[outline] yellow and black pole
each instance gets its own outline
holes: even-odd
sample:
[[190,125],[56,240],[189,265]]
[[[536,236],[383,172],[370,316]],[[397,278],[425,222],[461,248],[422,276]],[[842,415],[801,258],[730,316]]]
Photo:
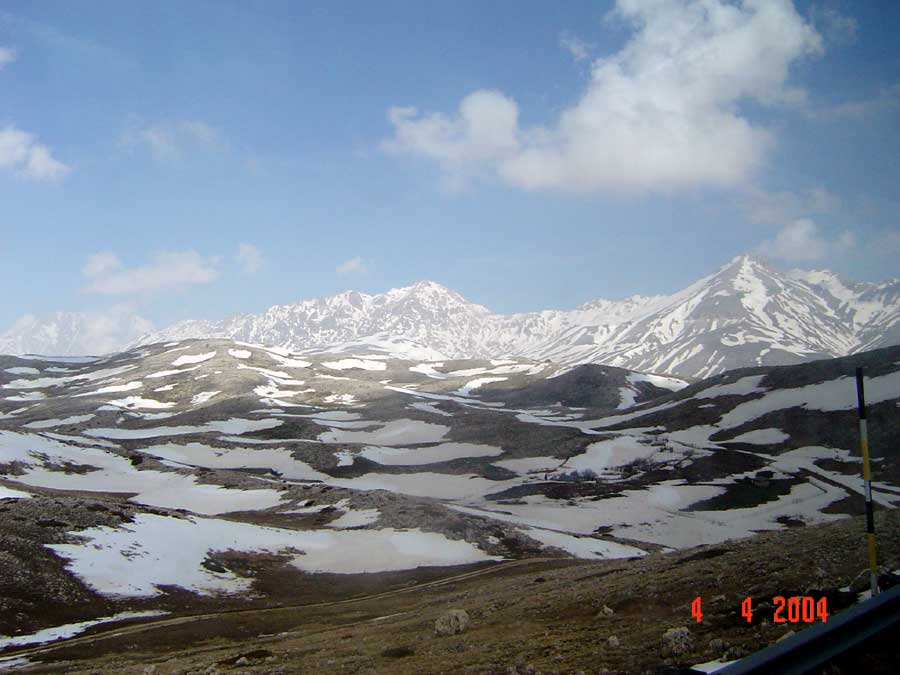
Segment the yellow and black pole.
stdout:
[[874,512],[871,485],[871,474],[868,442],[863,367],[856,367],[856,380],[860,439],[862,458],[862,466],[865,496],[868,558],[870,573],[871,593],[873,597],[878,594],[878,574],[874,520]]

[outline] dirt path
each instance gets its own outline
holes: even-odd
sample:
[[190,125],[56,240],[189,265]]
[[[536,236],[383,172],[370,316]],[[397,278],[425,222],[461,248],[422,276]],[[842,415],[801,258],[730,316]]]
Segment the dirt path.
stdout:
[[[238,610],[227,610],[152,620],[117,628],[112,627],[89,634],[61,639],[52,643],[31,647],[15,648],[0,652],[0,658],[13,657],[31,658],[50,655],[55,651],[91,644],[101,641],[135,635],[155,630],[226,617],[231,618],[244,616],[255,617],[305,609],[324,608],[362,603],[420,591],[451,584],[491,574],[496,574],[513,568],[562,560],[558,558],[530,558],[502,562],[486,568],[393,590],[335,601],[306,604],[295,604],[272,607]],[[349,627],[365,623],[386,619],[391,617],[377,617],[379,618],[343,625]]]

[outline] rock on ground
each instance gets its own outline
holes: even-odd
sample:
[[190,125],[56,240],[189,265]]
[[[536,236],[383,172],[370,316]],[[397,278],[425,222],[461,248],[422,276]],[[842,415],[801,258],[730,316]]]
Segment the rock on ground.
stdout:
[[662,640],[663,646],[663,650],[666,654],[676,656],[681,655],[689,651],[692,647],[693,641],[690,631],[687,627],[670,628],[663,633]]
[[438,636],[445,636],[452,635],[464,632],[469,626],[470,622],[470,618],[467,612],[461,609],[450,609],[439,617],[435,622],[435,631]]

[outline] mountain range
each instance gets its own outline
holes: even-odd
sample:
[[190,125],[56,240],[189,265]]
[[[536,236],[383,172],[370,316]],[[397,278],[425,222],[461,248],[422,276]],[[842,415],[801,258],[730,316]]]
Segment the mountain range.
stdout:
[[[496,314],[435,282],[425,281],[373,295],[352,291],[286,305],[276,305],[259,314],[236,315],[220,321],[187,320],[141,336],[128,347],[191,338],[224,338],[309,352],[369,351],[425,360],[516,357],[553,361],[566,366],[595,363],[686,378],[701,378],[739,367],[794,364],[813,359],[841,356],[900,343],[900,279],[876,283],[847,282],[828,270],[779,272],[752,256],[738,256],[712,274],[671,295],[635,296],[616,301],[596,299],[573,310],[554,310],[506,315]],[[48,326],[34,321],[0,336],[0,353],[54,352],[60,355],[72,354],[71,324]],[[58,336],[55,344],[45,336]]]

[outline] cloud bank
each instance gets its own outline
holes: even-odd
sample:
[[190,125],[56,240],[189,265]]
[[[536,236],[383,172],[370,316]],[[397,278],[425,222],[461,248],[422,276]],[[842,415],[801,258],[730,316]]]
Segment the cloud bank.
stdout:
[[215,147],[221,144],[220,133],[214,128],[201,120],[182,120],[177,122],[152,125],[126,132],[120,139],[120,146],[128,148],[142,148],[149,152],[154,161],[164,163],[180,160],[192,149],[204,147]]
[[108,252],[101,252],[91,256],[82,269],[83,274],[87,281],[86,292],[114,295],[128,295],[178,289],[193,285],[210,283],[218,278],[217,261],[212,258],[206,258],[193,251],[159,253],[146,265],[127,268],[115,254]]
[[780,230],[774,239],[763,242],[756,250],[764,256],[792,262],[810,262],[822,260],[845,251],[855,246],[855,236],[849,231],[845,231],[835,238],[828,238],[814,221],[802,217],[786,225]]
[[366,268],[363,260],[359,255],[343,262],[336,267],[335,270],[338,274],[348,274],[365,272]]
[[579,101],[565,110],[547,127],[520,128],[518,103],[498,90],[478,90],[463,98],[455,114],[421,112],[413,107],[392,107],[387,113],[394,135],[381,145],[386,151],[420,156],[435,161],[454,181],[484,171],[511,185],[528,190],[667,192],[690,189],[699,186],[732,186],[750,178],[774,143],[772,133],[743,114],[739,105],[749,101],[769,107],[803,101],[803,92],[788,85],[790,66],[803,57],[819,54],[824,49],[821,35],[797,13],[790,0],[746,0],[738,5],[722,0],[618,0],[612,15],[632,27],[633,35],[618,53],[593,61],[590,80]]
[[255,274],[260,270],[263,265],[264,260],[261,252],[255,245],[246,243],[239,244],[236,256],[237,261],[244,273],[251,275]]
[[47,146],[38,143],[33,135],[10,125],[0,129],[0,170],[9,170],[27,179],[38,181],[53,181],[63,177],[71,170],[68,166],[54,158]]

